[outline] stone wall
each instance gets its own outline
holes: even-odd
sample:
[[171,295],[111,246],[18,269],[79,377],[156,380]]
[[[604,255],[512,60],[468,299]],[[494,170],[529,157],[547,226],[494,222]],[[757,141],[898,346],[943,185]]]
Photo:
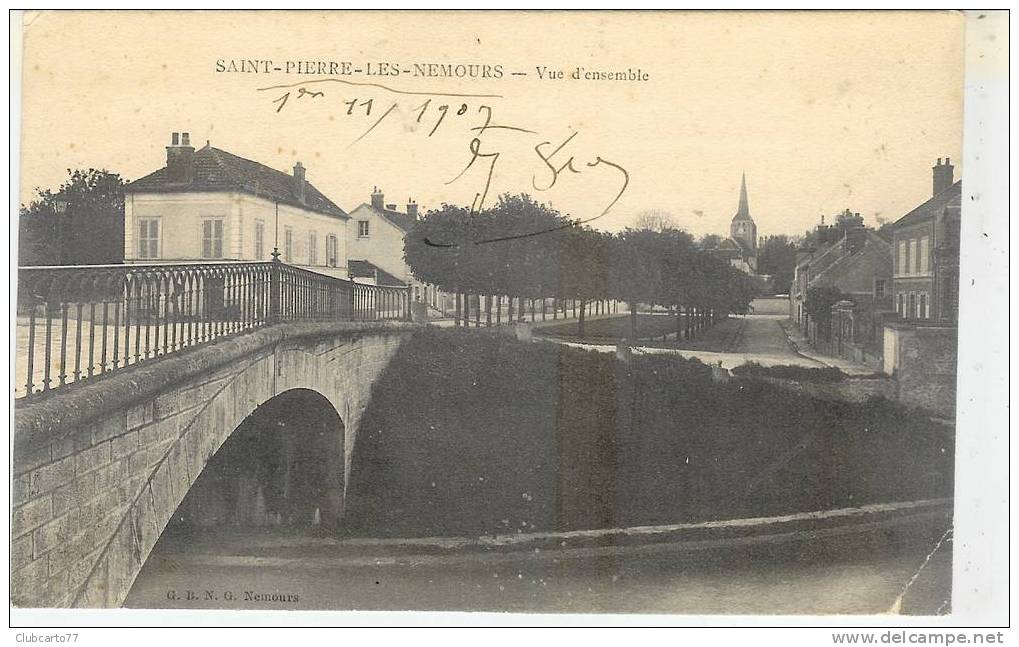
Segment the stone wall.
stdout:
[[954,418],[956,399],[958,329],[954,326],[923,325],[903,323],[885,325],[885,371],[895,378],[899,386],[899,400],[903,403],[924,408],[944,417]]
[[114,373],[107,377],[18,407],[15,413],[11,532],[11,602],[20,607],[115,607],[121,605],[141,567],[166,524],[212,455],[252,410],[276,395],[300,387],[324,394],[344,422],[345,482],[349,477],[356,430],[374,382],[408,332],[406,324],[284,324],[258,330]]

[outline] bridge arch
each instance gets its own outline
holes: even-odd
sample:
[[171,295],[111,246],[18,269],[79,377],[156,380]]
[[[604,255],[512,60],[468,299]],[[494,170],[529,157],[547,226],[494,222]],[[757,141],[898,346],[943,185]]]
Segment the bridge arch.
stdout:
[[[319,449],[318,480],[297,484],[305,495],[263,506],[262,524],[284,516],[330,524],[342,516],[356,433],[373,384],[410,331],[404,326],[287,324],[214,342],[149,365],[141,364],[16,411],[12,542],[27,547],[12,556],[12,602],[18,606],[53,607],[120,607],[160,535],[178,512],[200,523],[202,511],[181,505],[195,486],[203,493],[202,475],[211,460],[213,469],[252,429],[273,413],[303,411],[314,430],[333,429],[329,438],[305,430],[292,437]],[[227,500],[222,489],[205,500]],[[287,419],[284,424],[299,428],[301,420]],[[234,482],[231,496],[237,496],[239,484]],[[228,442],[239,429],[238,443]]]
[[168,523],[167,529],[174,527],[186,529],[228,526],[257,527],[280,526],[338,526],[344,510],[344,424],[334,406],[324,395],[309,389],[299,388],[286,391],[261,404],[245,418],[204,466]]

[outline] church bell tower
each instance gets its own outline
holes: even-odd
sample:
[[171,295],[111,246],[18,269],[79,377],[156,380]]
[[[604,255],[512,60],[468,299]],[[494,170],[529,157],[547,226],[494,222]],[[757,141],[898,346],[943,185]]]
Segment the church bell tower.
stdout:
[[732,238],[740,243],[744,250],[752,255],[756,255],[757,245],[757,232],[756,225],[750,215],[745,175],[745,172],[742,177],[738,209],[732,220],[730,228],[730,234]]

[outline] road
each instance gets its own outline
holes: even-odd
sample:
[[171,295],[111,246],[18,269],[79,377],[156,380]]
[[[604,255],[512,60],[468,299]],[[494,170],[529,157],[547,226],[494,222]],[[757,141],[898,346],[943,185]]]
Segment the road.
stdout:
[[161,542],[136,581],[125,606],[143,608],[197,608],[467,611],[664,613],[701,614],[831,614],[933,613],[946,610],[951,583],[951,541],[945,541],[934,551],[945,522],[929,520],[909,527],[866,527],[843,534],[776,533],[750,543],[703,541],[567,548],[524,548],[499,553],[456,550],[425,552],[423,545],[398,545],[389,540],[365,540],[350,546],[341,541],[305,536],[224,532],[198,540]]
[[[781,324],[788,318],[784,315],[774,315],[764,314],[730,318],[701,333],[695,340],[683,340],[678,347],[674,340],[657,343],[644,343],[633,347],[634,352],[648,354],[669,354],[698,359],[705,363],[731,369],[749,362],[755,362],[763,366],[793,365],[811,368],[837,367],[847,374],[857,376],[869,376],[875,374],[872,368],[843,359],[823,357],[817,354],[797,351],[792,345]],[[605,352],[615,352],[617,346],[601,343],[585,343],[565,340],[543,335],[543,339],[574,347]]]
[[[650,354],[674,354],[689,358],[696,358],[708,364],[719,365],[728,369],[753,361],[765,366],[794,365],[812,368],[822,368],[827,366],[819,361],[809,358],[794,351],[780,324],[784,316],[774,315],[750,315],[739,318],[731,318],[706,331],[696,340],[691,343],[684,340],[680,349],[672,342],[634,346],[635,352]],[[560,341],[550,337],[543,338],[576,347],[607,352],[615,352],[616,346],[605,344],[590,344],[568,341]]]

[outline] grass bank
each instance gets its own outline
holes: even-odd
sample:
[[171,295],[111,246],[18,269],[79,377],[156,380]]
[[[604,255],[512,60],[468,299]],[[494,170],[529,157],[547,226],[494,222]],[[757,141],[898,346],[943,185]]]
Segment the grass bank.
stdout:
[[674,356],[639,356],[626,365],[610,355],[545,343],[525,343],[494,332],[426,329],[405,342],[373,388],[372,399],[362,418],[352,470],[346,524],[350,533],[381,536],[464,535],[653,524],[778,514],[901,500],[950,496],[952,490],[953,436],[912,411],[881,399],[861,404],[815,401],[762,382],[715,383],[706,365]]
[[[585,321],[585,339],[616,339],[631,338],[631,318],[628,314]],[[676,331],[676,320],[675,315],[663,314],[656,315],[646,314],[637,314],[637,335],[639,339],[661,338],[665,334],[674,335]],[[544,325],[539,329],[540,334],[571,339],[579,338],[579,324],[575,320],[556,325]]]

